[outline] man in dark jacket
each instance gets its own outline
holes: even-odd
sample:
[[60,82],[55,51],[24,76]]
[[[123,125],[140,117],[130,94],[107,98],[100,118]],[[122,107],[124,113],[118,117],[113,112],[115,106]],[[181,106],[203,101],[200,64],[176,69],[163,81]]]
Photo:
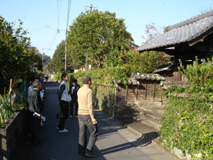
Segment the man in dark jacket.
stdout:
[[[41,80],[37,79],[33,82],[33,89],[30,95],[28,110],[28,111],[31,116],[31,129],[32,137],[31,144],[35,145],[36,146],[41,146],[38,139],[40,130],[40,126],[41,110],[41,103],[40,90],[42,86],[40,81]],[[35,112],[36,114],[37,112],[37,116],[33,116]]]
[[70,90],[72,101],[71,99],[70,105],[71,109],[70,107],[70,117],[72,117],[73,113],[73,109],[75,104],[75,117],[77,117],[78,105],[77,97],[77,93],[80,87],[81,86],[77,83],[77,79],[73,78],[72,80],[72,84],[70,86]]

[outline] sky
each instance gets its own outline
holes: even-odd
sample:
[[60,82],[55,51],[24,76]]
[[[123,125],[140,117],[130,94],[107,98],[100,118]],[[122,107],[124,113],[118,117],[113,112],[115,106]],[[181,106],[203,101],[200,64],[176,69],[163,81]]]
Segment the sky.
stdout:
[[26,36],[31,38],[31,46],[36,47],[40,53],[44,53],[48,56],[52,57],[57,47],[63,39],[65,41],[65,32],[67,25],[72,25],[74,19],[78,17],[80,13],[90,9],[90,4],[95,7],[92,9],[97,9],[100,11],[108,11],[116,13],[116,18],[121,19],[119,18],[125,19],[127,30],[131,34],[135,44],[140,46],[145,40],[141,37],[146,36],[145,31],[145,26],[154,23],[159,30],[170,25],[172,25],[188,19],[200,14],[200,13],[211,9],[213,10],[213,0],[71,0],[70,9],[68,13],[68,0],[0,0],[0,14],[6,21],[15,23],[17,25],[13,28],[18,28],[19,18],[23,23],[22,27],[29,32]]

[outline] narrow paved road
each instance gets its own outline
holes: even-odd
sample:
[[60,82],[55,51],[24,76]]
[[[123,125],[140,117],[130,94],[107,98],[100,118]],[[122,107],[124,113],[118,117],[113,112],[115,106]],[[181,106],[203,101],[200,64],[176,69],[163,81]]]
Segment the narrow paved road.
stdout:
[[[45,102],[45,106],[43,114],[47,119],[43,128],[41,128],[40,137],[42,141],[43,146],[39,147],[33,146],[25,146],[24,150],[19,159],[24,160],[74,160],[78,159],[78,122],[77,118],[68,118],[64,127],[70,131],[67,133],[59,133],[56,129],[59,120],[56,117],[56,113],[58,108],[57,101],[57,96],[56,92],[58,84],[54,82],[46,82],[47,94],[47,98]],[[109,117],[99,111],[95,111],[95,115],[98,121],[99,135],[94,151],[98,154],[97,160],[157,160],[170,160],[177,159],[172,156],[162,151],[151,144],[146,143],[142,140],[135,134],[122,126],[112,118]],[[91,159],[89,158],[81,158],[84,159]]]

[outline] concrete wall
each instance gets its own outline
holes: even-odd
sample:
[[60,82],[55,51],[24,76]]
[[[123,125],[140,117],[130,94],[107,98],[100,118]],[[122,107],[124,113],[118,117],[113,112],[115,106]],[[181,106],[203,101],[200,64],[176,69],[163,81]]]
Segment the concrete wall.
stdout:
[[0,128],[0,160],[17,160],[17,158],[19,154],[22,150],[24,145],[25,145],[27,133],[27,117],[26,110],[24,109],[15,112],[13,116],[9,118],[7,122]]

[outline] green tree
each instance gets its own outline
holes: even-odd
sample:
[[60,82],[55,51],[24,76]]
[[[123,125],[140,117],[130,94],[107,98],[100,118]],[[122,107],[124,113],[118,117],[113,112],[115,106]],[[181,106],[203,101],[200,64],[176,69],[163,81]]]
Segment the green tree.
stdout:
[[45,55],[43,58],[42,64],[43,62],[43,67],[47,65],[50,61],[51,60],[50,56]]
[[126,68],[130,71],[128,72],[135,73],[137,72],[142,73],[151,73],[155,70],[161,65],[166,63],[170,60],[167,58],[163,56],[165,55],[163,52],[151,51],[140,53],[136,51],[130,51],[118,52],[120,51],[114,51],[107,55],[107,56],[104,62],[105,62],[105,66],[110,67],[121,66]]
[[28,45],[30,44],[30,40],[27,36],[26,38],[25,36],[27,32],[22,28],[22,23],[19,19],[19,28],[13,30],[14,24],[12,23],[7,22],[4,18],[0,16],[0,80],[1,82],[0,86],[1,92],[6,85],[7,87],[9,83],[9,79],[13,79],[13,84],[15,83],[16,79],[20,78],[24,76],[25,71],[29,70],[31,62],[30,53],[28,49]]
[[[103,64],[103,60],[105,59],[106,55],[110,53],[111,51],[115,49],[120,51],[125,50],[130,50],[131,46],[133,40],[130,33],[126,31],[126,28],[123,19],[117,19],[115,13],[110,13],[109,11],[101,12],[97,10],[93,10],[91,13],[87,11],[88,12],[82,13],[77,17],[69,29],[68,36],[68,41],[67,45],[68,51],[68,61],[76,68],[85,63],[86,58],[92,64],[98,67],[98,68],[102,68]],[[78,62],[79,65],[75,64]]]
[[48,66],[48,70],[51,72],[57,72],[61,73],[61,72],[65,71],[65,61],[64,63],[65,59],[64,61],[65,53],[64,55],[65,51],[65,41],[63,40],[57,47],[57,48],[54,53],[52,60],[49,62]]
[[33,63],[33,67],[37,67],[39,68],[37,69],[42,71],[42,56],[37,49],[33,54],[32,58],[33,62],[32,65]]

